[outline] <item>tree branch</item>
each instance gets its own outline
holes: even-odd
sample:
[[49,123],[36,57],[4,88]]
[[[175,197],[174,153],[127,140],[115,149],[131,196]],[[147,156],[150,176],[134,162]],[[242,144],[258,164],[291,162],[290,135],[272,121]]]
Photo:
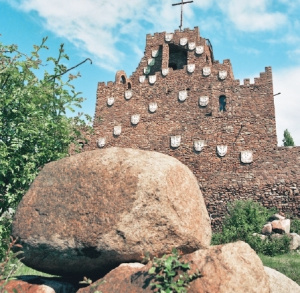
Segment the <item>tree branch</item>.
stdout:
[[47,80],[50,81],[51,81],[58,77],[63,75],[72,70],[76,68],[84,63],[89,60],[90,62],[90,64],[92,64],[92,60],[90,58],[86,58],[85,60],[72,67],[68,69],[62,73],[57,75],[51,76],[52,77]]

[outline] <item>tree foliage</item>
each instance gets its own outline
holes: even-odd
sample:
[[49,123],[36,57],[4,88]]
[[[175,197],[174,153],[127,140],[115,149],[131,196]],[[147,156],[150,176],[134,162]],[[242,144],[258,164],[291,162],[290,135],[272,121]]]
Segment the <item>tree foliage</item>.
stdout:
[[292,146],[296,145],[294,143],[294,141],[289,131],[287,130],[288,129],[284,130],[284,139],[281,141],[283,141],[283,145],[286,146]]
[[[9,235],[7,211],[14,210],[41,168],[48,162],[59,159],[68,155],[69,145],[80,137],[79,127],[84,127],[85,123],[81,117],[69,118],[65,115],[67,109],[74,111],[74,107],[79,107],[83,99],[72,84],[72,80],[78,77],[79,73],[75,75],[65,73],[71,71],[62,63],[70,58],[64,52],[63,43],[59,49],[57,58],[50,57],[43,61],[40,57],[41,51],[47,50],[45,37],[39,46],[34,46],[32,52],[28,55],[21,53],[16,45],[4,45],[0,42],[0,242]],[[51,73],[41,70],[50,68]]]

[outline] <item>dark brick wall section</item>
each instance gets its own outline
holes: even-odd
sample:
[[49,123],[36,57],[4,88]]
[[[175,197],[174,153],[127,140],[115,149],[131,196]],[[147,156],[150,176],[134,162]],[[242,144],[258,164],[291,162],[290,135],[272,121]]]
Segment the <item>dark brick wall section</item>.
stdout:
[[[251,83],[249,79],[245,79],[242,84],[234,78],[230,60],[224,60],[222,64],[214,60],[210,47],[206,39],[200,37],[198,27],[193,30],[176,31],[172,34],[162,33],[147,35],[145,54],[135,72],[128,78],[124,71],[117,72],[115,82],[98,83],[94,128],[95,132],[89,145],[85,146],[84,150],[96,149],[98,139],[105,138],[104,148],[114,146],[136,148],[161,152],[175,157],[188,166],[196,176],[202,189],[213,224],[217,227],[226,211],[226,203],[237,198],[252,198],[269,207],[276,206],[280,210],[300,215],[299,205],[300,197],[298,189],[300,180],[300,148],[277,148],[277,141],[271,67],[266,67],[264,72]],[[242,151],[252,151],[253,161],[249,163],[241,163],[241,155]],[[205,140],[205,145],[202,151],[196,151],[193,145],[195,140]],[[218,155],[216,150],[218,145],[227,145],[227,152],[225,156]],[[172,136],[180,136],[180,144],[177,148],[170,145]],[[208,105],[199,105],[199,97],[209,97]],[[121,126],[121,135],[113,135],[114,126]],[[225,111],[220,111],[220,98],[226,101]],[[155,113],[148,110],[151,103],[156,103],[157,107]],[[132,115],[139,115],[139,122],[135,124],[131,122]],[[186,94],[186,99],[180,102],[180,97],[184,98]],[[113,105],[108,105],[114,98]],[[184,68],[176,70],[176,66]],[[208,68],[210,74],[205,73]]]

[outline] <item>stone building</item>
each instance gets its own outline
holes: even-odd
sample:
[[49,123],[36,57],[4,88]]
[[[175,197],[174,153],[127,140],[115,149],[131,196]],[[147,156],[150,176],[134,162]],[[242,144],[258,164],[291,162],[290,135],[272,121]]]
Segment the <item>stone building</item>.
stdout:
[[98,83],[94,128],[95,133],[85,150],[114,146],[135,148],[160,152],[176,157],[193,171],[197,178],[204,195],[209,213],[215,226],[219,225],[222,217],[226,212],[226,203],[235,199],[253,199],[259,201],[268,207],[276,206],[280,211],[292,213],[300,216],[300,196],[299,192],[300,176],[300,147],[277,147],[275,115],[271,66],[267,67],[251,84],[249,78],[241,82],[234,78],[232,67],[229,59],[220,62],[214,59],[213,50],[209,40],[200,36],[198,28],[186,29],[172,33],[163,32],[147,35],[145,53],[136,70],[129,78],[124,71],[117,71],[114,82]]

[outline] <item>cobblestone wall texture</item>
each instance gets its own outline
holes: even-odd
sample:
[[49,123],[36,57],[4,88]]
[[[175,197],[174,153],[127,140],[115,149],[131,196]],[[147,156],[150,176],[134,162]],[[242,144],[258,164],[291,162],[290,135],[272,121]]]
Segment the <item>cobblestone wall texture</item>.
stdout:
[[[94,128],[95,132],[91,139],[90,144],[85,146],[84,151],[97,148],[97,142],[104,148],[114,146],[136,148],[161,152],[175,157],[190,168],[198,178],[214,227],[219,226],[226,211],[227,202],[237,199],[253,199],[262,203],[268,207],[277,207],[280,211],[300,216],[300,196],[299,192],[300,174],[300,147],[277,147],[275,115],[272,78],[272,70],[268,66],[251,84],[248,78],[242,82],[235,80],[230,60],[225,60],[221,63],[215,60],[210,42],[201,36],[196,26],[193,30],[186,29],[169,34],[165,32],[147,36],[145,54],[135,72],[128,78],[123,70],[118,71],[114,82],[98,83]],[[227,146],[226,155],[218,154],[217,146]],[[200,152],[194,148],[195,141],[201,141],[203,148]],[[114,135],[114,126],[121,126],[121,134]],[[246,150],[249,161],[242,162]],[[158,107],[155,111],[149,109],[150,105]],[[175,147],[171,146],[172,136]]]

